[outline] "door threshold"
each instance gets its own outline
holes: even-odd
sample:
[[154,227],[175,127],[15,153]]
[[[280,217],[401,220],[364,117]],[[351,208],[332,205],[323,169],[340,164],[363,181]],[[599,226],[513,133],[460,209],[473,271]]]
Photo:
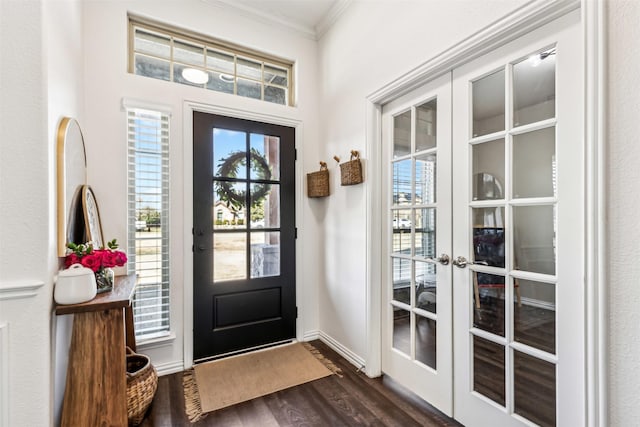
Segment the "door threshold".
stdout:
[[284,340],[272,343],[265,344],[258,346],[234,351],[221,354],[199,359],[193,361],[194,364],[197,364],[216,360],[231,357],[253,352],[261,351],[269,349],[280,346],[288,345],[297,342],[296,338],[291,338],[293,339]]

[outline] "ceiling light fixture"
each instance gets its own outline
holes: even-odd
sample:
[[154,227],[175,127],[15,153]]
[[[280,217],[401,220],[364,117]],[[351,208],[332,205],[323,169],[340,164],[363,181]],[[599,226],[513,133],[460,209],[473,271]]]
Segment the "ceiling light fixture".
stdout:
[[195,84],[203,84],[207,83],[209,79],[209,75],[205,72],[201,70],[193,68],[184,68],[181,73],[183,78],[188,81]]
[[234,76],[227,74],[220,74],[219,76],[220,80],[224,81],[225,82],[230,83],[234,81]]

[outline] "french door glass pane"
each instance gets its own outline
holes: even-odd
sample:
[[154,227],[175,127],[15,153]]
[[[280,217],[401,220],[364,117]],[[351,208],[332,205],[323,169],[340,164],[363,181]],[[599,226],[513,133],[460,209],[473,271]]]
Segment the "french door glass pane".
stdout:
[[515,269],[553,275],[556,271],[555,228],[555,207],[550,206],[518,206],[513,208],[514,243]]
[[247,259],[247,236],[245,232],[237,233],[214,233],[213,238],[214,248],[213,264],[214,282],[246,278]]
[[541,426],[556,426],[556,365],[514,350],[514,386],[515,412]]
[[423,154],[415,157],[415,204],[430,204],[436,202],[436,169],[437,159],[436,154]]
[[519,126],[555,117],[555,64],[555,47],[546,51],[533,54],[529,58],[515,64],[513,68],[513,98],[514,112],[513,116],[514,126]]
[[214,204],[213,209],[214,229],[242,229],[246,228],[246,205],[245,201],[246,183],[236,183],[225,181],[216,181],[214,184]]
[[217,128],[213,130],[213,154],[214,176],[230,178],[247,179],[246,150],[246,133],[237,131]]
[[415,355],[416,360],[436,370],[436,349],[437,323],[436,321],[419,315],[415,315],[416,322],[415,331],[416,354]]
[[279,154],[279,138],[260,134],[250,134],[251,162],[251,179],[278,180],[280,175]]
[[393,309],[393,338],[392,347],[410,356],[411,340],[410,312],[394,306]]
[[395,258],[395,256],[392,260],[393,274],[393,300],[404,303],[408,305],[411,303],[411,261],[407,259]]
[[505,350],[503,346],[477,336],[473,336],[473,390],[487,397],[502,406],[505,406]]
[[393,162],[393,186],[392,190],[393,194],[393,205],[407,205],[411,204],[412,196],[411,159]]
[[436,208],[427,208],[425,209],[416,209],[415,214],[414,255],[429,258],[434,258],[436,249]]
[[473,297],[474,310],[473,327],[501,336],[505,336],[505,277],[503,276],[477,272],[473,272],[472,275],[474,299]]
[[395,117],[394,118],[394,126],[393,139],[394,143],[393,152],[393,157],[395,158],[407,155],[411,153],[411,111],[408,111]]
[[280,232],[251,232],[251,278],[274,276],[280,275]]
[[437,131],[437,100],[435,99],[426,103],[416,107],[416,144],[415,151],[418,152],[436,147],[437,143],[436,139]]
[[472,196],[473,200],[487,200],[500,199],[504,198],[505,156],[505,144],[504,139],[500,139],[472,145],[472,152],[473,192]]
[[472,136],[476,137],[496,132],[505,130],[505,71],[503,69],[478,80],[472,83],[472,89],[473,127]]
[[497,207],[495,208],[476,208],[472,209],[472,215],[474,223],[473,232],[473,261],[484,265],[505,268],[505,233],[503,224],[504,212],[504,207]]
[[[521,296],[521,302],[514,298],[514,340],[555,355],[556,331],[556,285],[552,284],[520,279],[515,279],[515,284]],[[522,299],[527,302],[522,304]]]
[[280,206],[279,204],[280,184],[262,184],[252,183],[250,186],[250,200],[251,204],[250,225],[252,229],[261,228],[278,228],[280,225]]
[[392,249],[393,253],[408,255],[411,255],[411,225],[412,221],[411,213],[411,209],[400,209],[392,211],[393,218],[392,223]]
[[437,291],[436,282],[436,265],[432,263],[417,261],[415,261],[415,294],[416,308],[431,312],[435,314],[437,309],[436,302]]
[[538,197],[550,197],[556,195],[555,130],[555,126],[536,131],[513,136],[513,198]]

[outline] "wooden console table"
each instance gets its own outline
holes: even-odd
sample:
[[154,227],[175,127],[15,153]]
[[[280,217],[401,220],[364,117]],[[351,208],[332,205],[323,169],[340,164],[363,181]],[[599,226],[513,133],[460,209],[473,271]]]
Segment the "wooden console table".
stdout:
[[132,300],[136,284],[136,274],[116,277],[113,291],[98,294],[92,301],[79,304],[65,305],[56,305],[55,310],[57,315],[75,314],[74,317],[61,422],[61,426],[127,426],[126,375],[126,358],[125,343],[135,351],[135,339],[133,325]]

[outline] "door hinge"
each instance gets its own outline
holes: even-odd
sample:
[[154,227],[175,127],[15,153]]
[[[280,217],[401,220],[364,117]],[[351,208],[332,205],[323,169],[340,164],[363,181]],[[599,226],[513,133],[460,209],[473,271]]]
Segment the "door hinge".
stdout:
[[192,243],[192,252],[194,252],[194,246]]
[[294,160],[297,161],[297,149],[294,149]]
[[296,305],[295,310],[295,317],[297,320],[298,316],[298,308]]
[[298,231],[297,226],[294,230],[294,238],[297,239],[298,237]]

